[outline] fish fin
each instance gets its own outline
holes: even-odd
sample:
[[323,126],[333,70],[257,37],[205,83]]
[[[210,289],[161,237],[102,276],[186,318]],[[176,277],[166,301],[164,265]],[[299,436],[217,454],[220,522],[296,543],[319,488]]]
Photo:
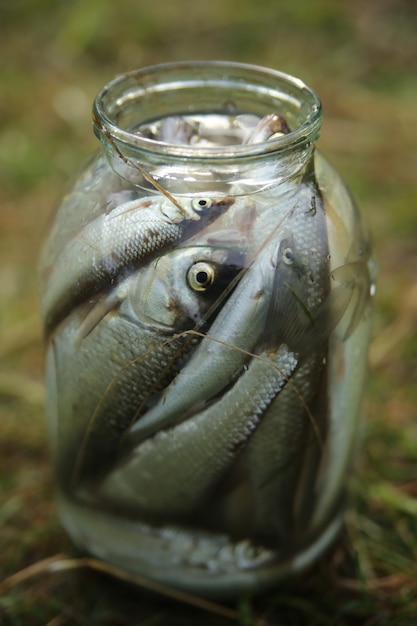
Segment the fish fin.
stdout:
[[302,349],[309,336],[315,333],[316,322],[314,312],[310,311],[307,303],[306,287],[305,283],[297,271],[292,268],[283,268],[283,271],[276,271],[270,306],[267,314],[264,340],[267,345],[279,345],[286,342],[292,350],[298,352]]
[[78,335],[77,344],[80,345],[85,338],[89,335],[104,318],[109,313],[117,308],[121,301],[117,291],[112,291],[111,293],[105,296],[101,295],[97,296],[93,299],[91,299],[85,307],[85,314],[84,319],[78,330]]
[[301,280],[295,276],[290,280],[285,280],[277,288],[268,313],[265,334],[265,342],[287,343],[291,349],[301,354],[307,354],[328,338],[331,333],[340,325],[340,332],[343,342],[349,338],[361,321],[369,301],[371,280],[366,262],[360,261],[346,264],[337,268],[331,272],[331,278],[334,284],[327,296],[315,309],[309,309],[306,303],[305,288]]
[[331,333],[337,329],[343,341],[347,340],[357,327],[362,319],[370,297],[370,280],[369,273],[366,263],[360,262],[343,265],[332,272],[331,278],[339,284],[333,286],[328,295],[317,308],[309,312],[308,323],[299,316],[290,322],[296,329],[289,335],[288,344],[292,340],[295,349],[306,353],[327,339]]
[[[371,297],[371,280],[369,268],[365,261],[355,261],[344,265],[337,268],[330,273],[333,280],[340,284],[331,291],[346,291],[345,297],[348,301],[343,311],[338,311],[342,313],[338,321],[342,321],[345,312],[348,313],[346,319],[343,323],[343,332],[342,337],[343,341],[349,338],[361,321],[368,304]],[[346,294],[350,294],[348,299]]]

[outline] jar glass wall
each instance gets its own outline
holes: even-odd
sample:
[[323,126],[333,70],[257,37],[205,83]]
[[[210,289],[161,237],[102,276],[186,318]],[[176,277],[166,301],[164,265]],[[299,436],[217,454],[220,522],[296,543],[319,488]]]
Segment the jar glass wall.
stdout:
[[363,221],[338,173],[314,150],[322,120],[319,100],[313,91],[296,78],[254,66],[217,62],[161,65],[129,73],[110,82],[97,96],[93,113],[94,131],[102,144],[58,209],[41,259],[42,303],[46,348],[47,413],[57,479],[59,509],[64,525],[78,546],[120,567],[186,590],[219,597],[262,588],[311,564],[330,542],[340,525],[346,477],[355,449],[368,346],[373,283],[370,247]]

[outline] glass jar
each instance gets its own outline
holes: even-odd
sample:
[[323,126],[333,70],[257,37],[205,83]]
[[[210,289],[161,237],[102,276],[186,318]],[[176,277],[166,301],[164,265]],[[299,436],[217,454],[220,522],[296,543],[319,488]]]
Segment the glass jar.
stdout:
[[69,534],[80,548],[124,569],[201,595],[221,597],[262,589],[310,565],[332,541],[341,525],[346,480],[356,444],[369,337],[373,284],[370,246],[362,219],[339,175],[314,148],[322,122],[320,102],[314,92],[299,80],[279,72],[248,65],[220,62],[165,64],[124,74],[106,85],[94,101],[93,123],[103,149],[90,161],[58,209],[41,259],[42,309],[45,330],[47,413],[57,481],[59,513]]

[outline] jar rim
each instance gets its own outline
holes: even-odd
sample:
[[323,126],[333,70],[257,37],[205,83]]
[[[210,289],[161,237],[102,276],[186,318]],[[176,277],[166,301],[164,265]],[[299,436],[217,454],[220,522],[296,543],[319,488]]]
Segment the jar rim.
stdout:
[[[300,79],[281,71],[251,64],[223,61],[193,61],[191,62],[171,62],[139,68],[119,75],[109,82],[98,92],[93,104],[93,118],[94,132],[101,141],[114,143],[116,148],[123,152],[123,148],[136,152],[154,153],[197,160],[213,160],[223,162],[232,158],[242,158],[249,159],[257,156],[298,150],[314,143],[319,136],[322,119],[321,103],[315,91]],[[267,141],[251,144],[224,146],[214,146],[179,144],[170,143],[142,136],[127,128],[122,128],[117,122],[123,107],[152,93],[159,92],[170,85],[170,74],[173,76],[170,89],[180,88],[179,79],[173,80],[177,71],[191,85],[204,87],[212,84],[227,86],[233,76],[238,80],[241,88],[246,78],[246,89],[257,90],[272,99],[279,94],[293,103],[297,101],[307,109],[308,113],[302,123],[287,134]],[[161,77],[166,81],[158,86]]]

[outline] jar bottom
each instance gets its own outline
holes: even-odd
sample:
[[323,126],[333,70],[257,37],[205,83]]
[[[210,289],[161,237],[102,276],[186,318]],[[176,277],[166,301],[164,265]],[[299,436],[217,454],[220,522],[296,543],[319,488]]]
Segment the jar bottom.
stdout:
[[341,529],[343,521],[343,510],[339,509],[329,523],[306,545],[290,557],[280,558],[276,553],[251,546],[246,542],[232,544],[225,535],[204,534],[197,537],[190,532],[172,528],[159,529],[88,507],[71,500],[59,492],[57,499],[59,514],[63,525],[75,544],[82,550],[124,571],[185,592],[212,599],[223,600],[233,599],[243,593],[255,593],[271,588],[283,580],[302,573],[320,557],[335,540]]

